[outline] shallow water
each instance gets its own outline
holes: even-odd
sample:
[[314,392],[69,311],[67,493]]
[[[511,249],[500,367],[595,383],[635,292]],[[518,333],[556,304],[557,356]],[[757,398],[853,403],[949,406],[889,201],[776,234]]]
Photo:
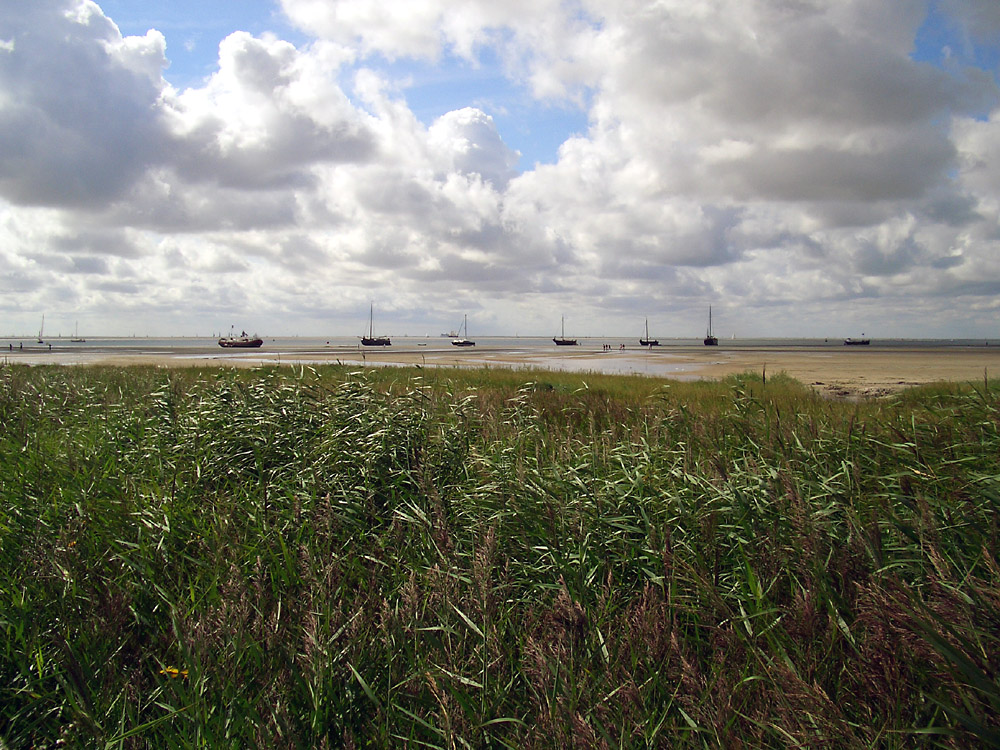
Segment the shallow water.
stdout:
[[[215,338],[92,338],[80,343],[57,337],[39,345],[34,339],[0,339],[0,359],[9,363],[74,365],[127,363],[178,364],[189,362],[260,364],[312,364],[356,362],[364,366],[412,365],[452,367],[495,367],[676,377],[685,378],[699,366],[678,356],[693,350],[710,356],[709,362],[724,363],[729,357],[750,351],[810,352],[810,356],[832,356],[845,350],[841,339],[721,339],[717,348],[704,348],[700,339],[662,339],[659,347],[643,348],[635,338],[580,338],[578,347],[557,347],[546,337],[478,337],[476,347],[456,348],[447,337],[422,337],[393,337],[392,347],[362,347],[358,337],[266,337],[261,349],[220,349]],[[923,340],[891,339],[873,340],[871,346],[847,348],[858,353],[908,349],[935,350],[1000,346],[999,340]]]

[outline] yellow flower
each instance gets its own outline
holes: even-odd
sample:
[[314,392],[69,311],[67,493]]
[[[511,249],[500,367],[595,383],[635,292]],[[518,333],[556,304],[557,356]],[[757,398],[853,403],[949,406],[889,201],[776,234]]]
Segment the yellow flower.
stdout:
[[168,676],[172,678],[188,678],[188,669],[179,669],[172,666],[168,666],[163,669],[158,670],[160,674]]

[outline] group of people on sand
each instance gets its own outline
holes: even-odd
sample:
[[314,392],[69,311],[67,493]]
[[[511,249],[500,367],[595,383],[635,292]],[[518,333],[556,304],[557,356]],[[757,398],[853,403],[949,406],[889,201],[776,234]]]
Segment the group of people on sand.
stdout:
[[[603,351],[607,352],[612,350],[612,345],[608,344],[603,344]],[[620,351],[625,351],[626,347],[624,343],[621,343],[618,349]]]
[[[19,342],[19,350],[23,352],[23,342]],[[13,351],[13,343],[9,344],[9,351]],[[51,351],[52,349],[52,344],[48,342],[48,350]],[[43,343],[40,340],[39,343]]]

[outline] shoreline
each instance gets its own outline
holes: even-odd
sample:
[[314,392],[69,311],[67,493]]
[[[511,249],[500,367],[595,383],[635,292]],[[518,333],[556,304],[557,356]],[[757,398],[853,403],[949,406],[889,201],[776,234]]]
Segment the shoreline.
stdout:
[[770,375],[785,374],[827,396],[843,398],[885,396],[912,386],[935,382],[978,382],[992,372],[1000,375],[1000,346],[926,346],[858,347],[773,345],[706,348],[700,345],[675,345],[653,349],[602,350],[596,343],[567,349],[536,345],[470,347],[457,350],[445,347],[444,342],[408,343],[390,349],[366,350],[357,346],[297,343],[251,349],[224,350],[211,346],[150,346],[139,340],[130,346],[64,345],[33,344],[22,349],[0,350],[3,364],[84,366],[253,367],[275,364],[292,365],[355,364],[366,366],[477,367],[643,376],[687,380],[699,379],[714,380],[749,371]]

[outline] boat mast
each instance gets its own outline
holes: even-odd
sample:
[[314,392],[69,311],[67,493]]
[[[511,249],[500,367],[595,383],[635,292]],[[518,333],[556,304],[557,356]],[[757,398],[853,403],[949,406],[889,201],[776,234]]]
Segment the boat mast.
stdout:
[[707,338],[712,338],[712,309],[710,304],[709,312],[709,316],[707,334]]
[[370,310],[370,323],[369,338],[373,338],[373,303],[371,303]]

